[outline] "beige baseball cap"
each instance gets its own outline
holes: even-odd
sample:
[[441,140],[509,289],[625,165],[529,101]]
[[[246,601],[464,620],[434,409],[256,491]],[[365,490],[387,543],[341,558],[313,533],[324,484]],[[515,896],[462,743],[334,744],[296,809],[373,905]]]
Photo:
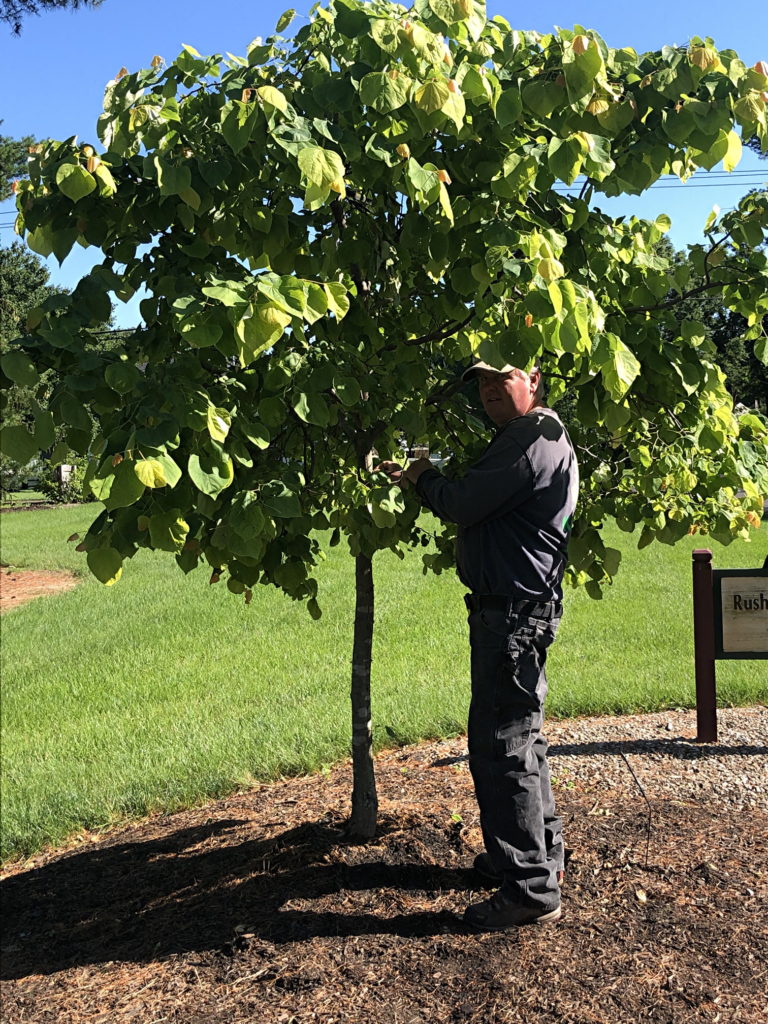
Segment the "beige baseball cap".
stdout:
[[501,374],[508,373],[514,369],[513,365],[507,364],[499,368],[482,361],[478,361],[469,367],[461,376],[464,381],[470,380],[477,371],[484,371]]
[[[477,371],[485,371],[502,375],[512,371],[517,368],[510,364],[506,364],[499,368],[482,361],[478,361],[468,368],[462,375],[462,380],[469,381]],[[540,372],[540,368],[537,366],[530,367],[529,373]]]

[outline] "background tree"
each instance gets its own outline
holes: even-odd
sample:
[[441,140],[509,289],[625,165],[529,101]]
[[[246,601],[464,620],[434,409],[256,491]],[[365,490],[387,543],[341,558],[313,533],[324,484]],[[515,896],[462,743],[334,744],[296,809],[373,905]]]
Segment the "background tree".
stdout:
[[[727,308],[717,292],[704,290],[674,305],[675,333],[679,332],[681,323],[686,319],[701,322],[716,350],[715,360],[726,376],[726,387],[736,403],[768,410],[768,366],[756,357],[752,345],[747,338],[749,326],[744,316]],[[705,282],[683,251],[676,252],[667,238],[662,238],[654,249],[658,254],[674,263],[689,275],[690,287],[694,292]],[[768,325],[764,322],[762,326],[764,331]]]
[[[24,332],[27,314],[49,297],[59,294],[62,290],[49,284],[50,275],[42,260],[17,240],[8,247],[0,247],[0,358],[9,352],[12,341]],[[34,422],[35,411],[41,411],[31,384],[35,383],[35,375],[27,375],[27,382],[7,382],[3,398],[3,421],[5,425],[19,425]],[[3,492],[17,490],[24,481],[26,464],[38,453],[28,450],[22,463],[4,453],[0,454],[0,471]],[[46,375],[49,380],[54,375],[49,371]]]
[[14,34],[19,35],[21,31],[23,18],[33,15],[39,15],[45,11],[57,9],[67,9],[76,10],[82,7],[98,7],[103,0],[0,0],[0,20],[10,25]]
[[29,153],[29,148],[35,144],[35,139],[31,136],[15,139],[8,136],[0,135],[0,201],[8,200],[13,193],[13,184],[15,180],[26,176]]
[[[419,0],[408,14],[387,0],[335,0],[287,42],[279,34],[250,46],[247,57],[204,56],[188,46],[167,68],[161,63],[109,83],[98,133],[105,149],[46,142],[20,188],[18,229],[37,253],[63,258],[75,242],[98,247],[105,257],[65,300],[46,300],[27,320],[29,335],[2,363],[11,380],[53,367],[58,380],[32,432],[6,431],[2,442],[10,452],[36,445],[56,422],[74,451],[94,452],[87,483],[104,508],[81,543],[92,572],[111,585],[140,546],[167,550],[185,573],[206,562],[212,578],[249,600],[255,584],[272,584],[320,615],[314,571],[325,544],[345,539],[356,562],[357,595],[352,676],[354,786],[351,831],[370,836],[376,824],[376,796],[371,757],[370,659],[374,613],[372,559],[378,549],[428,543],[415,498],[371,474],[372,461],[418,442],[452,454],[451,471],[460,472],[486,433],[452,369],[473,359],[543,366],[555,402],[570,390],[578,395],[573,429],[585,481],[571,548],[570,580],[597,596],[618,570],[621,553],[604,545],[599,527],[609,515],[628,531],[640,525],[640,546],[706,529],[727,542],[757,526],[768,484],[767,427],[757,415],[736,418],[703,323],[674,317],[675,305],[710,291],[746,320],[758,359],[768,358],[761,317],[768,306],[763,238],[768,219],[766,196],[751,196],[709,228],[709,242],[689,248],[690,271],[653,252],[670,220],[612,219],[590,205],[594,194],[640,193],[666,172],[688,177],[697,167],[736,166],[742,146],[734,125],[766,142],[765,75],[704,39],[651,54],[611,49],[593,32],[518,33],[500,16],[487,21],[483,0]],[[124,300],[141,288],[141,324],[110,354],[96,350],[88,331],[106,315],[111,291]],[[447,524],[424,554],[425,572],[452,566],[455,528]],[[578,199],[556,194],[553,184],[588,176]],[[100,425],[93,440],[84,402]]]

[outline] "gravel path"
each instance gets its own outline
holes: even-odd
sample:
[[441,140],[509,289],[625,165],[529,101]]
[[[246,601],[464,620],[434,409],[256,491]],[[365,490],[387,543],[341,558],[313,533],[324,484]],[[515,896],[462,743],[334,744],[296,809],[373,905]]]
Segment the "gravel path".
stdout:
[[549,740],[552,769],[560,785],[572,780],[605,788],[638,788],[627,766],[627,760],[650,799],[673,796],[679,799],[702,799],[710,794],[728,798],[731,805],[768,807],[768,706],[723,709],[718,712],[718,744],[700,744],[696,742],[696,713],[692,710],[614,717],[601,717],[553,721],[547,724],[546,736]]
[[[726,799],[732,808],[752,806],[768,810],[768,706],[719,709],[718,713],[718,744],[696,743],[696,711],[682,709],[650,714],[590,717],[546,721],[544,732],[550,744],[549,757],[555,786],[595,792],[596,796],[607,791],[634,793],[639,799],[638,782],[650,801],[671,797],[680,800]],[[457,767],[468,768],[466,742],[465,737],[411,748],[418,760],[437,759],[435,763],[455,763]]]

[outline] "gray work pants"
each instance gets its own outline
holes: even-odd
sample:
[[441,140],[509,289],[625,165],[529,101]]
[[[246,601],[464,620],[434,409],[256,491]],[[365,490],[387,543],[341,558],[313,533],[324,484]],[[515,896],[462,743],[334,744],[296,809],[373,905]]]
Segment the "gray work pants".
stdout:
[[557,872],[563,868],[562,822],[556,815],[546,754],[548,745],[541,732],[547,684],[545,666],[548,648],[554,640],[562,609],[554,602],[509,601],[467,595],[470,633],[472,694],[468,730],[469,763],[476,791],[485,846],[495,871],[503,877],[502,890],[508,897],[524,905],[550,911],[560,904]]

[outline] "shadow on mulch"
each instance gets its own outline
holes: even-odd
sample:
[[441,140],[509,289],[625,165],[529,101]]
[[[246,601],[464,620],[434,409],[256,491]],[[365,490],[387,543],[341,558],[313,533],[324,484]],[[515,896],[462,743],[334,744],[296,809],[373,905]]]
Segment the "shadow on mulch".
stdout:
[[43,853],[30,865],[12,865],[0,887],[4,911],[3,1008],[7,1024],[399,1024],[678,1024],[764,1024],[768,948],[768,812],[707,793],[699,800],[652,799],[646,806],[628,775],[627,787],[566,787],[557,792],[568,844],[574,851],[563,891],[563,918],[546,930],[531,928],[514,933],[468,934],[459,918],[467,904],[479,898],[482,881],[467,869],[482,841],[469,774],[461,764],[436,762],[444,747],[437,744],[407,754],[393,752],[378,761],[381,807],[378,836],[367,845],[346,842],[343,827],[351,776],[347,765],[325,778],[305,777],[261,787],[196,809],[146,820],[98,837],[83,837],[84,847]]
[[[238,907],[248,917],[256,907],[258,922],[247,924],[250,933],[277,944],[326,936],[339,937],[377,933],[409,937],[466,930],[454,913],[423,912],[393,916],[302,912],[280,909],[297,895],[310,900],[345,891],[394,889],[403,891],[483,888],[473,871],[414,863],[318,863],[340,844],[350,849],[339,826],[307,822],[267,840],[254,840],[193,853],[190,849],[248,824],[233,818],[180,830],[150,841],[126,843],[73,854],[31,872],[10,877],[2,884],[4,960],[0,976],[5,979],[56,972],[75,966],[108,961],[147,962],[173,953],[225,949],[233,940],[232,911]],[[394,821],[383,821],[379,829],[379,837],[397,827]]]

